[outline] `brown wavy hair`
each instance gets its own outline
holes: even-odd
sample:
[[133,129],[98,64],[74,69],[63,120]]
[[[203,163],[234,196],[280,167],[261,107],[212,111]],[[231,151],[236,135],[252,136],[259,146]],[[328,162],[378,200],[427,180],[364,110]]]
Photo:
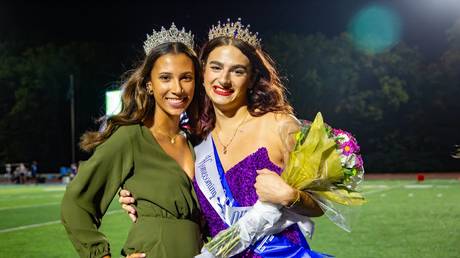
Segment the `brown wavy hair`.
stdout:
[[[261,49],[252,46],[241,40],[225,37],[218,37],[207,42],[202,48],[200,52],[199,58],[203,68],[205,68],[209,54],[216,48],[222,46],[233,46],[237,48],[249,59],[253,73],[253,79],[254,83],[248,94],[248,109],[251,115],[258,117],[270,112],[276,112],[289,114],[293,114],[293,109],[286,97],[286,90],[275,67],[274,62],[268,54]],[[196,134],[202,138],[206,137],[214,128],[216,118],[213,105],[209,97],[203,95],[200,100],[203,111],[197,125]]]
[[101,125],[99,131],[89,131],[83,134],[80,140],[80,148],[88,152],[92,151],[99,145],[109,138],[119,126],[143,123],[147,119],[153,116],[155,111],[155,98],[147,93],[146,83],[150,80],[150,75],[156,61],[160,57],[167,54],[185,54],[193,61],[195,72],[195,81],[194,98],[186,110],[192,134],[195,129],[198,118],[198,104],[195,98],[204,95],[199,91],[203,91],[200,85],[201,81],[201,70],[200,63],[195,53],[184,44],[177,42],[163,43],[151,50],[138,67],[133,70],[127,72],[125,76],[127,79],[121,84],[122,96],[122,108],[119,114],[111,116],[103,116],[97,120]]

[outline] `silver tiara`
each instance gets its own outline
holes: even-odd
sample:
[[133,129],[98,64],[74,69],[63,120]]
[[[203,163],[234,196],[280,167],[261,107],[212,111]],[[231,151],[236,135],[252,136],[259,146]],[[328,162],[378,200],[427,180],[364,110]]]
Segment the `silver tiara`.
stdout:
[[241,22],[241,18],[238,18],[238,21],[234,22],[231,22],[230,19],[227,19],[227,23],[221,25],[220,20],[216,26],[212,26],[208,34],[209,40],[220,37],[225,37],[237,39],[241,40],[251,45],[256,48],[260,48],[261,39],[257,38],[258,34],[257,32],[253,33],[249,31],[250,25],[244,26]]
[[189,48],[193,51],[194,45],[194,37],[191,31],[185,33],[185,29],[183,28],[179,31],[173,22],[169,30],[166,30],[162,25],[161,31],[157,31],[153,30],[152,36],[147,34],[147,38],[144,42],[144,48],[146,55],[154,48],[163,43],[178,42],[185,44]]

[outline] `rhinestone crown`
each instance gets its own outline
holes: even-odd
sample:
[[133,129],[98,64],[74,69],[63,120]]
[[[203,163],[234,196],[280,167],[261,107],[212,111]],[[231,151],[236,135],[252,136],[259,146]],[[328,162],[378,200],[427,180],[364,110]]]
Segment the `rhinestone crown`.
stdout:
[[227,37],[241,40],[251,45],[256,48],[260,48],[260,44],[261,40],[257,37],[258,33],[257,32],[253,33],[249,31],[250,25],[244,26],[241,22],[241,18],[238,18],[238,21],[234,22],[231,22],[230,19],[227,19],[227,23],[221,25],[220,20],[216,26],[212,26],[208,34],[209,40],[220,37]]
[[157,31],[153,30],[152,36],[147,34],[147,38],[144,42],[144,48],[146,55],[154,48],[163,43],[178,42],[185,44],[189,48],[193,51],[194,45],[194,37],[191,31],[186,32],[184,28],[179,31],[173,22],[169,30],[166,30],[162,25],[161,31]]

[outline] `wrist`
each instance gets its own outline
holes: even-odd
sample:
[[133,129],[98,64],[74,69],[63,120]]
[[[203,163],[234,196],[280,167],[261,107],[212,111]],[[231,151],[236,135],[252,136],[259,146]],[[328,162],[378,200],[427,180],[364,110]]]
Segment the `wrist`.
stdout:
[[299,191],[291,187],[287,193],[287,197],[281,204],[286,207],[292,207],[295,203],[299,201],[300,197],[300,195]]

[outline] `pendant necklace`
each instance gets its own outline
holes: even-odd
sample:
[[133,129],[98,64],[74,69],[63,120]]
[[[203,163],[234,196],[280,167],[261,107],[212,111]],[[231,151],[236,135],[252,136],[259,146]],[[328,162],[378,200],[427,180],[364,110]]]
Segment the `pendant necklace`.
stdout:
[[158,131],[156,131],[156,132],[166,136],[169,138],[169,142],[172,144],[175,144],[177,136],[179,136],[181,134],[181,130],[179,133],[177,133],[172,137],[165,133]]
[[223,144],[220,138],[218,133],[216,131],[216,135],[219,142],[223,148],[223,154],[227,154],[227,150],[230,145],[235,137],[241,126],[246,120],[249,115],[249,112],[248,112],[244,119],[240,122],[233,134],[231,138],[227,144]]

